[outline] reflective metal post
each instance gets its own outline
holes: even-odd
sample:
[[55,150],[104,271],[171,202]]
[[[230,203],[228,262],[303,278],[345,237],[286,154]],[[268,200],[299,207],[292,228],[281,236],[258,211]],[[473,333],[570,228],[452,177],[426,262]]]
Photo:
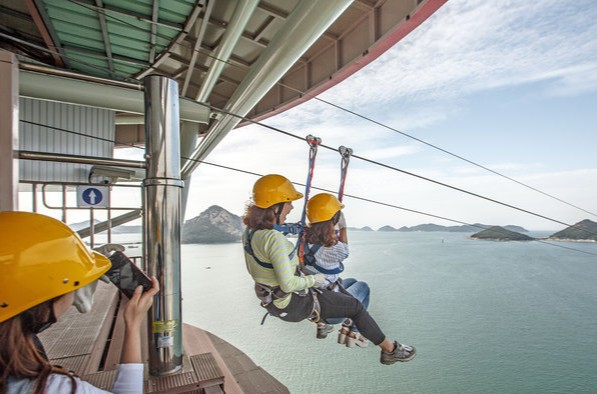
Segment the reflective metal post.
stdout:
[[151,75],[144,78],[145,90],[145,130],[147,174],[144,184],[145,217],[144,259],[148,273],[157,277],[160,282],[161,292],[155,297],[154,304],[148,315],[149,365],[150,375],[163,375],[176,372],[182,368],[182,325],[180,281],[180,238],[181,224],[180,205],[182,182],[180,178],[179,105],[178,86],[175,81],[162,76]]

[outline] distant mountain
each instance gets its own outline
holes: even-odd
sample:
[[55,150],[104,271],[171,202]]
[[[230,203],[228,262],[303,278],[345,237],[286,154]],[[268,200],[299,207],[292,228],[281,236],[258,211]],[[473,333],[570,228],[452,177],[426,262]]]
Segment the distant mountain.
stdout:
[[[436,231],[449,232],[478,232],[480,228],[488,229],[495,226],[477,223],[473,225],[445,226],[430,223],[409,227],[403,226],[396,231],[407,232],[423,231],[432,232]],[[529,232],[524,228],[519,226],[513,225],[506,225],[501,227],[514,232]]]
[[387,225],[378,229],[377,231],[386,232],[391,232],[398,231],[397,229],[391,226]]
[[220,243],[232,243],[240,241],[242,235],[243,227],[242,221],[240,217],[233,214],[221,207],[215,205],[210,207],[198,216],[185,222],[182,231],[182,244],[197,243],[211,244]]
[[597,241],[597,223],[592,221],[588,219],[582,221],[577,223],[576,224],[556,233],[552,234],[548,239],[563,240],[586,240]]
[[497,226],[493,226],[470,236],[474,239],[486,240],[509,241],[530,241],[534,239],[524,234],[523,234],[505,229],[504,227]]
[[374,231],[371,227],[367,226],[361,228],[353,227],[347,227],[348,230],[357,231]]
[[[142,231],[142,225],[131,225],[129,226],[125,225],[121,225],[116,227],[112,228],[112,234],[120,234],[141,233]],[[69,227],[76,231],[89,227],[90,221],[83,221],[75,223],[69,225]],[[96,225],[102,222],[99,220],[95,219],[93,223]]]

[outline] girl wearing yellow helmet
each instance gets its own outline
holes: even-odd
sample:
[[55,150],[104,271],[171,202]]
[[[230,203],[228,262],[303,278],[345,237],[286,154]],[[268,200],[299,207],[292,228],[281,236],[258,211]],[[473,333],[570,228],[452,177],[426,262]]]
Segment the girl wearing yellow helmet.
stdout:
[[243,237],[246,266],[255,283],[255,291],[263,306],[271,314],[285,321],[296,322],[308,319],[316,322],[332,318],[350,318],[366,338],[382,348],[381,363],[392,364],[398,361],[408,361],[415,356],[415,348],[389,341],[361,303],[351,295],[326,289],[317,289],[325,284],[325,275],[320,273],[305,276],[298,269],[299,263],[294,246],[282,233],[274,229],[274,225],[283,223],[292,208],[292,201],[302,198],[302,194],[296,191],[290,181],[283,176],[274,174],[262,177],[255,184],[253,190],[253,202],[247,206],[243,221],[247,228]]
[[[20,212],[0,212],[0,308],[0,393],[26,392],[35,394],[48,393],[102,393],[106,392],[76,378],[73,373],[49,363],[37,334],[59,319],[73,303],[75,291],[95,281],[111,267],[109,259],[102,255],[88,250],[76,233],[60,221],[39,214]],[[113,392],[143,393],[143,364],[141,356],[141,324],[153,301],[153,297],[160,289],[156,279],[152,278],[153,288],[142,294],[141,286],[136,290],[124,311],[125,329],[125,339],[119,368]]]
[[[305,237],[308,252],[305,260],[305,270],[309,273],[324,273],[326,277],[325,288],[329,291],[344,297],[336,297],[338,302],[345,302],[351,298],[356,301],[368,316],[366,311],[369,301],[369,286],[364,282],[351,278],[342,280],[339,275],[344,269],[343,262],[349,255],[346,224],[342,210],[344,206],[336,197],[328,193],[321,193],[312,197],[308,202],[306,209],[309,226],[306,230]],[[385,364],[391,364],[397,361],[408,361],[415,357],[416,351],[414,347],[400,344],[396,341],[392,342],[383,334],[373,319],[356,319],[346,314],[347,319],[342,328],[338,337],[338,342],[349,347],[357,346],[366,347],[368,339],[381,348],[381,362]],[[322,317],[329,323],[335,323],[340,321],[328,318],[339,317],[328,311],[324,314],[322,302]]]

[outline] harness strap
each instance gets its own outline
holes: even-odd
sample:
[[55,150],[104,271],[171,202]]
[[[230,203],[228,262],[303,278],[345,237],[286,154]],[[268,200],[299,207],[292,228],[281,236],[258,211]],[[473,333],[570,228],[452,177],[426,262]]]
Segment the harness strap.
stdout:
[[344,266],[341,261],[339,267],[333,269],[329,269],[325,268],[318,264],[315,255],[322,246],[318,244],[314,244],[310,247],[305,241],[304,244],[304,264],[314,267],[318,271],[324,274],[329,275],[334,275],[342,273],[344,270]]
[[341,177],[339,190],[338,195],[338,201],[342,202],[344,191],[345,182],[347,174],[348,164],[349,166],[350,157],[354,151],[350,148],[345,147],[341,145],[338,149],[341,156]]
[[301,218],[301,225],[304,225],[306,221],[306,209],[307,203],[309,199],[309,195],[311,187],[311,182],[313,177],[316,157],[317,153],[317,149],[321,142],[321,138],[315,137],[309,134],[306,138],[306,140],[310,148],[309,151],[309,167],[307,179],[305,187],[304,204],[302,213]]
[[264,262],[258,259],[256,255],[254,253],[251,243],[254,232],[254,230],[250,230],[248,227],[246,230],[246,238],[247,240],[244,245],[244,248],[247,253],[252,256],[257,263],[261,266],[268,269],[273,269],[273,265],[270,263]]

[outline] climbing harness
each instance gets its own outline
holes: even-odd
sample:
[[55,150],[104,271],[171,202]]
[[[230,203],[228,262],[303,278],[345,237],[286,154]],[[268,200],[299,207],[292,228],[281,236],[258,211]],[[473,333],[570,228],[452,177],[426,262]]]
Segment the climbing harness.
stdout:
[[[254,288],[257,298],[261,301],[260,304],[262,307],[266,308],[277,299],[285,298],[289,293],[284,292],[279,286],[271,286],[255,282]],[[247,227],[245,237],[244,249],[261,267],[268,269],[272,269],[274,268],[272,264],[261,260],[256,256],[252,247],[252,238],[255,232],[254,230],[249,230]],[[319,319],[320,309],[317,297],[311,290],[303,290],[295,293],[298,296],[305,296],[310,293],[311,293],[314,300],[312,312],[308,318],[311,321],[318,321]],[[274,314],[268,310],[263,317],[261,321],[262,326],[265,322],[266,318],[270,315],[274,316]],[[296,247],[288,256],[290,260],[292,260],[296,251]],[[297,265],[295,275],[300,276],[300,272]]]

